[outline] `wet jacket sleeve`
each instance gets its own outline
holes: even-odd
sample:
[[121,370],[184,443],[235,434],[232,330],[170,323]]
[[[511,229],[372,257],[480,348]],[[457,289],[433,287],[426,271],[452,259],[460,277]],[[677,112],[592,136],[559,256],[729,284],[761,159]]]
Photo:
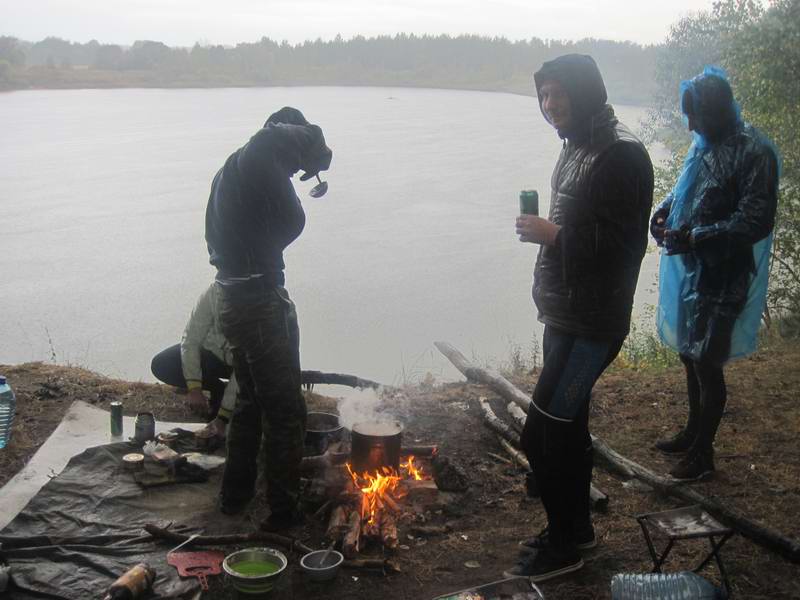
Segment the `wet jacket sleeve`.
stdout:
[[189,389],[201,387],[202,378],[201,359],[201,350],[205,339],[213,326],[213,290],[210,286],[199,297],[184,331],[181,341],[181,359],[183,374]]
[[747,153],[741,167],[737,169],[735,192],[740,196],[736,208],[729,217],[712,224],[695,227],[692,231],[692,241],[695,252],[702,255],[710,265],[730,257],[735,249],[744,245],[752,245],[764,238],[773,230],[777,205],[778,175],[778,164],[774,153],[766,148],[759,151]]
[[566,262],[588,262],[609,260],[640,261],[646,240],[647,224],[652,203],[653,181],[652,165],[644,150],[634,144],[620,143],[611,148],[595,167],[591,183],[591,215],[585,216],[576,224],[566,224],[559,233],[555,244],[560,244]]

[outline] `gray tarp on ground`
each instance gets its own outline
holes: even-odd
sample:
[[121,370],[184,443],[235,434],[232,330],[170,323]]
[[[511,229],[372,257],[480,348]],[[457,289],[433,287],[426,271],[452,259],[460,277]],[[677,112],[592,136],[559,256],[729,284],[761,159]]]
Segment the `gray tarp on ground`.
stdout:
[[115,443],[88,449],[71,459],[60,475],[48,482],[6,528],[0,531],[1,554],[11,566],[14,588],[9,590],[11,598],[23,600],[38,598],[61,598],[71,600],[98,598],[117,577],[138,562],[147,562],[157,570],[154,598],[199,598],[199,588],[195,579],[181,580],[173,567],[166,564],[166,552],[169,548],[151,541],[142,528],[145,523],[165,524],[170,521],[185,523],[192,517],[203,523],[205,513],[213,513],[215,492],[219,485],[219,468],[205,484],[178,484],[146,489],[141,488],[121,465],[121,456],[134,450],[128,443]]

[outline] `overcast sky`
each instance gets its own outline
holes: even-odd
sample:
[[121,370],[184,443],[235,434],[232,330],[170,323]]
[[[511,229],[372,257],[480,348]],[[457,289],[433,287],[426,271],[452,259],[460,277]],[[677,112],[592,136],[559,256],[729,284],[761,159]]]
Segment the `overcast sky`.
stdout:
[[318,38],[329,39],[341,34],[345,39],[360,34],[366,37],[400,32],[456,35],[462,33],[504,36],[513,40],[535,37],[546,39],[578,39],[587,37],[653,43],[662,41],[673,22],[691,12],[711,8],[712,0],[451,0],[0,0],[0,33],[35,42],[51,35],[82,43],[94,38],[103,43],[129,44],[138,39],[158,40],[172,46],[190,46],[196,42],[228,45],[259,40],[262,36],[294,42]]

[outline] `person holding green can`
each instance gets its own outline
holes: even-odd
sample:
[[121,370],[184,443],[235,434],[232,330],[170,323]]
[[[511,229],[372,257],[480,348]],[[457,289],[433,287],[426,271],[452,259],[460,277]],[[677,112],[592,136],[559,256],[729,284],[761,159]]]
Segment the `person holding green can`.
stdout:
[[520,542],[520,560],[504,574],[509,577],[529,577],[534,583],[579,570],[583,565],[581,552],[596,546],[597,542],[589,511],[589,492],[593,466],[592,444],[589,432],[589,407],[593,385],[617,355],[629,330],[634,293],[646,245],[653,190],[653,168],[645,146],[618,120],[609,104],[600,71],[592,57],[572,53],[545,63],[534,76],[540,109],[564,143],[553,173],[548,217],[539,217],[533,193],[521,193],[521,214],[516,219],[516,232],[521,242],[540,245],[534,272],[533,293],[539,320],[544,324],[543,362],[520,442],[534,471],[533,477],[547,516],[547,527],[537,535]]

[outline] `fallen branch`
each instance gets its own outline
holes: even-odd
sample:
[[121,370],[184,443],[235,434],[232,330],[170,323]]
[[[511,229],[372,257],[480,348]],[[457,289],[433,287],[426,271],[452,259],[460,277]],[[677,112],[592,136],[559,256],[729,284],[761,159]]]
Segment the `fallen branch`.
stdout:
[[[793,562],[800,563],[800,541],[789,538],[770,528],[757,523],[684,485],[669,478],[658,475],[614,451],[599,439],[593,436],[593,444],[596,451],[618,473],[644,481],[661,494],[677,498],[693,504],[699,504],[714,516],[756,543],[776,552]],[[526,411],[531,400],[525,394],[501,376],[473,366],[460,352],[445,342],[435,342],[436,346],[469,380],[486,384],[502,397],[517,404]]]
[[446,342],[439,341],[433,343],[471,382],[486,384],[508,401],[512,401],[521,407],[526,413],[531,402],[531,398],[498,373],[474,366],[455,348]]
[[355,388],[370,388],[375,389],[387,387],[379,383],[352,375],[308,370],[301,371],[301,380],[302,384],[309,386],[317,384],[328,384],[343,385]]
[[[306,553],[313,551],[313,549],[293,538],[259,530],[246,533],[211,536],[197,536],[183,548],[194,546],[239,545],[244,545],[254,542],[267,542],[279,545],[291,551]],[[178,544],[187,540],[190,535],[168,530],[152,524],[147,524],[143,527],[147,533],[154,538]]]
[[[501,445],[512,458],[526,471],[533,471],[529,462],[523,453],[513,446],[519,443],[519,435],[512,431],[508,425],[497,417],[486,398],[480,397],[479,402],[480,406],[484,415],[484,422],[487,426],[498,434],[498,439]],[[607,510],[609,499],[607,495],[598,489],[592,484],[590,484],[590,498],[592,506],[595,510],[602,511]]]

